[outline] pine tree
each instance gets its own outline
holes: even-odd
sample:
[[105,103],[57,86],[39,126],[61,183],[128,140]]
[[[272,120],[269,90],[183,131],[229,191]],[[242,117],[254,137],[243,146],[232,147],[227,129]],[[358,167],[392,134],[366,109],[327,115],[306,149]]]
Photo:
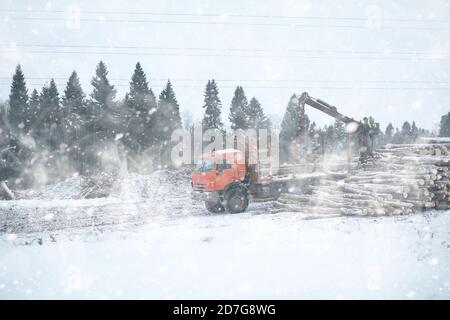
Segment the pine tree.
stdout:
[[[281,129],[279,138],[280,140],[280,161],[284,162],[288,162],[294,160],[293,145],[300,132],[300,113],[298,99],[297,95],[293,94],[290,99],[283,118],[281,125]],[[305,113],[305,129],[309,131],[310,121],[307,115]]]
[[336,146],[337,140],[335,129],[333,125],[329,125],[324,127],[326,143],[326,146],[329,151],[333,151],[334,150]]
[[0,136],[1,136],[5,135],[8,131],[9,130],[8,126],[7,111],[6,105],[4,104],[0,101]]
[[315,138],[316,135],[318,130],[317,127],[316,123],[314,122],[312,122],[309,126],[308,131],[308,135],[310,138],[311,139]]
[[[282,121],[281,125],[280,138],[293,141],[291,140],[295,139],[299,135],[300,131],[300,114],[297,95],[293,94],[289,102]],[[305,128],[308,132],[310,126],[310,122],[309,118],[307,114],[305,114]]]
[[450,112],[441,117],[439,132],[439,136],[442,137],[450,137]]
[[394,132],[394,128],[392,124],[390,122],[386,128],[385,133],[385,135],[388,137],[392,137]]
[[394,130],[394,128],[392,124],[390,122],[386,128],[385,133],[385,143],[391,143],[393,138]]
[[82,171],[83,161],[82,157],[83,151],[81,147],[83,138],[85,134],[84,130],[85,124],[88,119],[88,112],[86,98],[82,88],[76,71],[73,71],[67,83],[62,100],[63,112],[63,122],[62,126],[65,132],[65,141],[68,147],[68,154],[73,166],[80,172]]
[[338,120],[335,120],[333,129],[334,133],[334,137],[335,139],[334,144],[335,148],[342,150],[345,146],[346,136],[345,126],[344,123]]
[[91,100],[89,104],[89,111],[90,117],[88,129],[93,136],[94,140],[104,141],[108,138],[112,137],[116,129],[117,124],[114,119],[115,111],[115,101],[116,91],[113,85],[110,84],[108,78],[108,71],[106,66],[103,61],[100,61],[96,68],[96,74],[91,83],[94,89],[90,96],[91,96]]
[[9,112],[9,121],[13,129],[17,131],[17,130],[22,131],[25,129],[27,123],[28,99],[28,92],[26,86],[25,78],[20,65],[17,65],[16,69],[11,86],[11,91],[9,97],[9,103],[10,107]]
[[221,112],[222,104],[219,95],[218,88],[214,79],[212,80],[208,80],[205,90],[204,95],[204,103],[203,108],[205,109],[205,113],[202,122],[203,130],[212,129],[223,129],[223,124],[221,121]]
[[35,124],[39,132],[39,136],[41,140],[45,145],[50,147],[50,150],[56,150],[63,140],[63,132],[61,126],[62,118],[62,112],[60,104],[59,93],[53,78],[48,85],[43,87],[40,97],[40,114]]
[[75,114],[81,118],[87,116],[88,112],[87,113],[86,97],[81,86],[79,78],[76,72],[77,71],[73,71],[67,83],[66,88],[64,92],[64,96],[62,100],[62,105],[64,106],[65,110],[68,114]]
[[38,92],[35,88],[30,96],[29,103],[29,118],[28,131],[33,135],[35,132],[37,124],[37,120],[39,119],[40,111],[40,97]]
[[405,121],[402,126],[401,133],[406,136],[406,135],[410,135],[411,133],[411,126],[408,121]]
[[403,137],[399,129],[397,128],[396,127],[395,132],[393,136],[392,143],[397,144],[402,143],[403,141]]
[[269,129],[271,126],[271,121],[267,118],[259,101],[254,97],[250,100],[250,102],[246,111],[248,122],[248,126],[249,128],[258,129]]
[[231,123],[231,127],[233,130],[242,129],[244,130],[248,128],[248,121],[247,114],[248,102],[243,89],[241,86],[238,86],[235,91],[232,99],[229,116],[229,119]]
[[161,143],[165,144],[170,141],[172,133],[175,129],[181,128],[182,124],[181,123],[180,109],[172,86],[170,80],[169,80],[164,90],[160,93],[159,98],[157,113],[155,117],[155,122],[153,126],[156,131],[156,136]]
[[128,109],[127,118],[127,129],[128,135],[126,141],[126,143],[130,149],[137,151],[142,150],[149,146],[152,141],[151,136],[151,122],[152,114],[156,111],[157,107],[156,99],[154,93],[149,87],[146,76],[139,62],[136,65],[130,84],[130,91],[125,98],[125,104]]
[[409,122],[407,121],[405,121],[402,126],[401,133],[402,138],[402,142],[400,143],[409,143],[411,139],[411,134],[412,134],[411,130],[411,126]]
[[32,158],[32,151],[30,148],[31,144],[24,144],[21,135],[23,130],[17,130],[17,127],[11,128],[9,117],[10,115],[5,104],[0,103],[0,181],[7,181],[9,186],[13,188],[29,188],[32,180],[31,175],[27,174],[27,169]]
[[[17,178],[24,172],[26,157],[23,149],[18,138],[10,129],[7,110],[6,109],[6,105],[0,104],[0,181],[14,182],[13,178]],[[1,201],[1,194],[0,199]]]
[[419,135],[419,130],[415,123],[415,121],[413,121],[411,127],[411,134],[412,142],[414,142],[417,138]]
[[116,92],[113,85],[110,85],[109,81],[107,77],[109,73],[106,66],[103,61],[100,61],[96,68],[96,76],[92,79],[91,83],[94,88],[91,95],[92,101],[96,106],[102,109],[108,109],[113,103],[115,98]]
[[158,107],[156,112],[152,118],[151,125],[155,142],[153,146],[160,149],[159,153],[160,159],[162,165],[170,165],[171,163],[170,159],[171,147],[172,147],[171,138],[173,131],[182,127],[180,112],[178,103],[171,83],[169,79],[166,86],[159,95]]

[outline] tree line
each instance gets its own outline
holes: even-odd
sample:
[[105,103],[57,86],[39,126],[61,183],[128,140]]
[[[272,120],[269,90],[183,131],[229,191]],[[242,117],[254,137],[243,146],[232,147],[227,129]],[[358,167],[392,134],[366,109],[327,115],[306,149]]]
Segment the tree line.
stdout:
[[[70,75],[63,93],[60,94],[53,78],[38,92],[35,88],[30,94],[27,88],[25,76],[20,65],[16,66],[8,102],[0,106],[0,181],[9,179],[10,183],[25,186],[32,184],[36,179],[43,183],[53,180],[62,174],[66,176],[71,174],[92,175],[100,172],[111,165],[115,171],[117,163],[110,158],[125,158],[128,168],[146,172],[158,167],[170,165],[171,135],[174,130],[182,127],[180,108],[173,86],[169,80],[157,98],[150,86],[141,64],[137,63],[131,78],[129,90],[121,101],[116,100],[116,90],[108,78],[108,68],[101,60],[96,67],[95,74],[91,80],[92,90],[89,95],[84,92],[76,71]],[[254,97],[248,101],[242,87],[238,86],[230,106],[229,120],[233,129],[270,128],[271,123],[265,114],[260,102]],[[225,130],[221,117],[222,107],[218,87],[215,80],[209,80],[204,91],[204,116],[201,122],[204,130],[211,129]]]
[[[162,166],[170,165],[171,135],[174,130],[182,127],[180,107],[170,79],[157,97],[151,88],[141,64],[137,63],[131,78],[129,89],[122,101],[116,98],[117,91],[108,78],[108,69],[104,62],[99,61],[91,81],[91,93],[85,94],[76,71],[72,72],[61,95],[53,79],[39,92],[35,89],[29,93],[21,66],[17,66],[12,79],[11,90],[8,101],[0,107],[0,181],[7,180],[11,185],[28,186],[37,181],[43,183],[71,175],[92,175],[106,170],[118,170],[116,158],[126,160],[127,170],[146,172]],[[237,86],[230,104],[228,118],[232,130],[243,129],[271,129],[273,125],[256,97],[248,100],[242,86]],[[300,131],[299,125],[298,96],[294,94],[289,101],[281,124],[280,137],[280,162],[294,161],[292,150]],[[305,115],[307,135],[312,151],[325,141],[328,151],[344,150],[346,143],[345,125],[337,120],[334,124],[320,128]],[[216,80],[208,80],[204,91],[203,116],[201,123],[203,130],[212,129],[225,130],[222,118],[222,105]],[[428,131],[418,128],[415,123],[405,122],[400,130],[389,124],[384,132],[380,132],[377,143],[412,143],[418,136],[429,135]],[[442,118],[440,134],[450,136],[450,113]],[[188,120],[185,126],[189,129],[194,125]]]
[[[280,163],[288,163],[294,161],[299,158],[298,154],[299,150],[312,153],[317,152],[343,152],[347,150],[348,133],[343,122],[335,120],[333,124],[322,127],[317,126],[316,122],[311,122],[307,114],[305,114],[305,135],[308,148],[304,149],[300,149],[298,143],[298,138],[300,130],[299,107],[298,100],[300,96],[293,94],[290,99],[288,104],[281,124],[280,137]],[[418,128],[414,121],[411,122],[405,121],[400,129],[395,127],[390,123],[386,126],[385,131],[378,127],[374,142],[376,147],[380,147],[390,143],[400,144],[407,143],[413,143],[417,138],[433,135],[430,131],[422,128]],[[450,136],[450,113],[449,113],[441,123],[441,127],[440,136]],[[353,143],[352,149],[356,152],[358,147],[357,143]],[[449,128],[447,132],[441,131],[445,126],[445,122]],[[373,118],[369,116],[372,121],[375,122]],[[353,142],[357,139],[355,136]]]

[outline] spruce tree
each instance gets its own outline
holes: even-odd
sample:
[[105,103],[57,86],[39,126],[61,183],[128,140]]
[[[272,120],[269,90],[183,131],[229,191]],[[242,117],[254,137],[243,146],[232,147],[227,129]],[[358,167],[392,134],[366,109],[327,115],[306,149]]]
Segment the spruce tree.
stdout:
[[59,93],[53,78],[48,85],[43,87],[40,97],[40,113],[35,125],[36,125],[39,132],[39,136],[44,145],[50,147],[50,150],[56,150],[63,140],[63,131],[61,130],[62,116],[62,112],[60,104]]
[[386,128],[385,133],[386,137],[392,137],[394,132],[394,128],[392,124],[390,122]]
[[411,126],[408,121],[405,121],[402,126],[401,133],[406,136],[411,134]]
[[113,85],[110,84],[108,78],[108,71],[106,66],[103,61],[100,61],[96,68],[96,73],[91,82],[93,87],[93,91],[90,96],[91,98],[89,105],[89,114],[90,118],[88,124],[88,130],[94,140],[104,141],[108,138],[112,137],[116,129],[116,123],[114,120],[114,112],[116,91]]
[[[291,145],[294,143],[300,132],[300,116],[299,103],[297,95],[293,94],[290,99],[283,118],[281,125],[281,129],[279,137],[280,141],[280,160],[283,162],[288,162],[293,160],[294,155],[292,151],[295,146]],[[310,121],[306,113],[305,116],[305,129],[309,130]]]
[[403,138],[401,133],[399,129],[398,128],[397,126],[395,129],[395,132],[393,136],[392,143],[397,144],[401,143],[403,142]]
[[440,125],[439,130],[439,136],[442,137],[450,137],[450,112],[441,117]]
[[259,101],[254,97],[250,100],[250,102],[246,111],[248,122],[248,126],[249,128],[260,129],[269,129],[271,126],[271,121],[267,118]]
[[33,135],[35,134],[37,123],[38,118],[39,120],[40,110],[40,97],[38,92],[35,88],[30,96],[29,103],[29,121],[27,131],[28,131]]
[[241,86],[238,86],[235,91],[232,99],[229,116],[229,119],[231,123],[231,127],[233,130],[242,129],[244,130],[248,128],[248,119],[247,114],[248,102],[243,89]]
[[10,107],[9,112],[9,121],[11,125],[13,130],[18,131],[24,131],[27,123],[28,112],[28,92],[26,86],[25,78],[20,65],[17,65],[11,86],[11,91],[9,97],[9,103]]
[[159,95],[158,107],[156,112],[152,118],[151,125],[153,134],[152,135],[155,140],[154,146],[160,148],[159,152],[161,164],[164,165],[170,165],[171,163],[170,159],[171,147],[172,147],[171,138],[173,131],[182,127],[180,112],[178,103],[170,80],[169,79],[166,86]]
[[386,128],[385,133],[385,143],[391,143],[393,138],[394,132],[394,128],[392,124],[390,122]]
[[175,129],[181,128],[182,124],[181,123],[180,109],[172,85],[169,79],[166,86],[162,91],[159,96],[158,106],[157,113],[155,117],[155,122],[153,125],[157,133],[156,136],[160,139],[158,140],[164,144],[170,141],[172,133]]
[[335,120],[333,130],[334,128],[334,139],[335,137],[334,145],[338,150],[342,150],[345,146],[346,136],[345,126],[343,122],[338,120]]
[[409,122],[407,121],[405,121],[402,126],[401,133],[402,138],[402,142],[400,143],[409,143],[411,139],[411,134],[412,134],[411,130],[411,126]]
[[94,87],[93,91],[91,95],[92,101],[98,108],[104,109],[108,109],[113,103],[115,98],[116,92],[113,85],[110,85],[109,81],[107,77],[109,73],[106,66],[103,61],[100,61],[96,68],[96,74],[93,78],[91,82],[92,86]]
[[62,104],[65,109],[65,112],[69,114],[74,114],[81,118],[82,118],[87,116],[87,112],[86,97],[81,86],[79,78],[76,72],[77,71],[73,71],[68,81],[64,92],[64,96],[62,99]]
[[324,127],[326,143],[326,146],[329,151],[333,151],[333,149],[335,149],[337,142],[337,138],[335,129],[333,125],[329,125]]
[[419,130],[415,123],[415,121],[413,121],[411,127],[411,137],[412,141],[410,142],[414,142],[417,138],[419,135]]
[[317,126],[315,122],[312,122],[309,126],[308,131],[308,135],[310,139],[314,139],[318,131],[318,130]]
[[63,122],[62,126],[65,132],[65,141],[68,147],[68,154],[73,166],[80,172],[82,169],[82,163],[83,161],[82,156],[83,152],[82,147],[82,141],[85,134],[84,130],[86,121],[88,120],[88,114],[86,98],[82,88],[76,71],[73,71],[67,83],[62,100],[63,111]]
[[205,109],[205,113],[202,122],[203,130],[212,129],[219,129],[219,130],[223,128],[223,124],[221,120],[221,112],[222,104],[219,95],[218,88],[214,79],[212,80],[208,80],[205,90],[204,95],[204,103],[203,108]]
[[151,122],[152,114],[157,110],[157,105],[155,96],[149,85],[145,74],[139,62],[136,65],[136,66],[130,82],[130,89],[125,98],[125,105],[127,108],[127,133],[126,143],[130,149],[136,150],[142,150],[149,146],[151,142]]
[[0,181],[8,181],[9,185],[20,184],[26,180],[18,179],[14,179],[21,176],[26,168],[30,155],[26,147],[20,143],[20,139],[18,137],[11,129],[9,125],[8,115],[6,109],[6,105],[0,103]]
[[[291,97],[287,107],[281,124],[280,139],[288,140],[292,141],[294,139],[299,135],[300,127],[300,112],[298,102],[298,97],[294,93]],[[310,122],[309,118],[307,114],[305,114],[305,129],[309,131]]]

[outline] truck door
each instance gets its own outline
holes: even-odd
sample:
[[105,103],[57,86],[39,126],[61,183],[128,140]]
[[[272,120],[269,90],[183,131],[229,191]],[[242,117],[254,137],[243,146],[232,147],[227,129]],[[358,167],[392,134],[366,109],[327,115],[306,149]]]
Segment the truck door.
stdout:
[[236,180],[236,173],[228,159],[228,161],[224,159],[225,160],[218,161],[216,164],[216,190],[224,190],[227,185]]

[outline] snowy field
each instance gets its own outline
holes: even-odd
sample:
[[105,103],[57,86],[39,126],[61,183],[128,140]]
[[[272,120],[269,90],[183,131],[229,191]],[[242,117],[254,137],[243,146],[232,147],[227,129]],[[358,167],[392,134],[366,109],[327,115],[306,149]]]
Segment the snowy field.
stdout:
[[129,176],[107,199],[76,199],[79,189],[75,180],[70,180],[35,193],[28,200],[0,201],[0,299],[22,298],[94,298],[225,299],[256,298],[279,299],[312,298],[345,299],[349,298],[450,299],[450,212],[431,212],[407,216],[358,218],[275,211],[271,203],[251,205],[248,212],[241,214],[209,214],[201,204],[190,199],[189,177],[181,173],[160,171],[148,176]]

